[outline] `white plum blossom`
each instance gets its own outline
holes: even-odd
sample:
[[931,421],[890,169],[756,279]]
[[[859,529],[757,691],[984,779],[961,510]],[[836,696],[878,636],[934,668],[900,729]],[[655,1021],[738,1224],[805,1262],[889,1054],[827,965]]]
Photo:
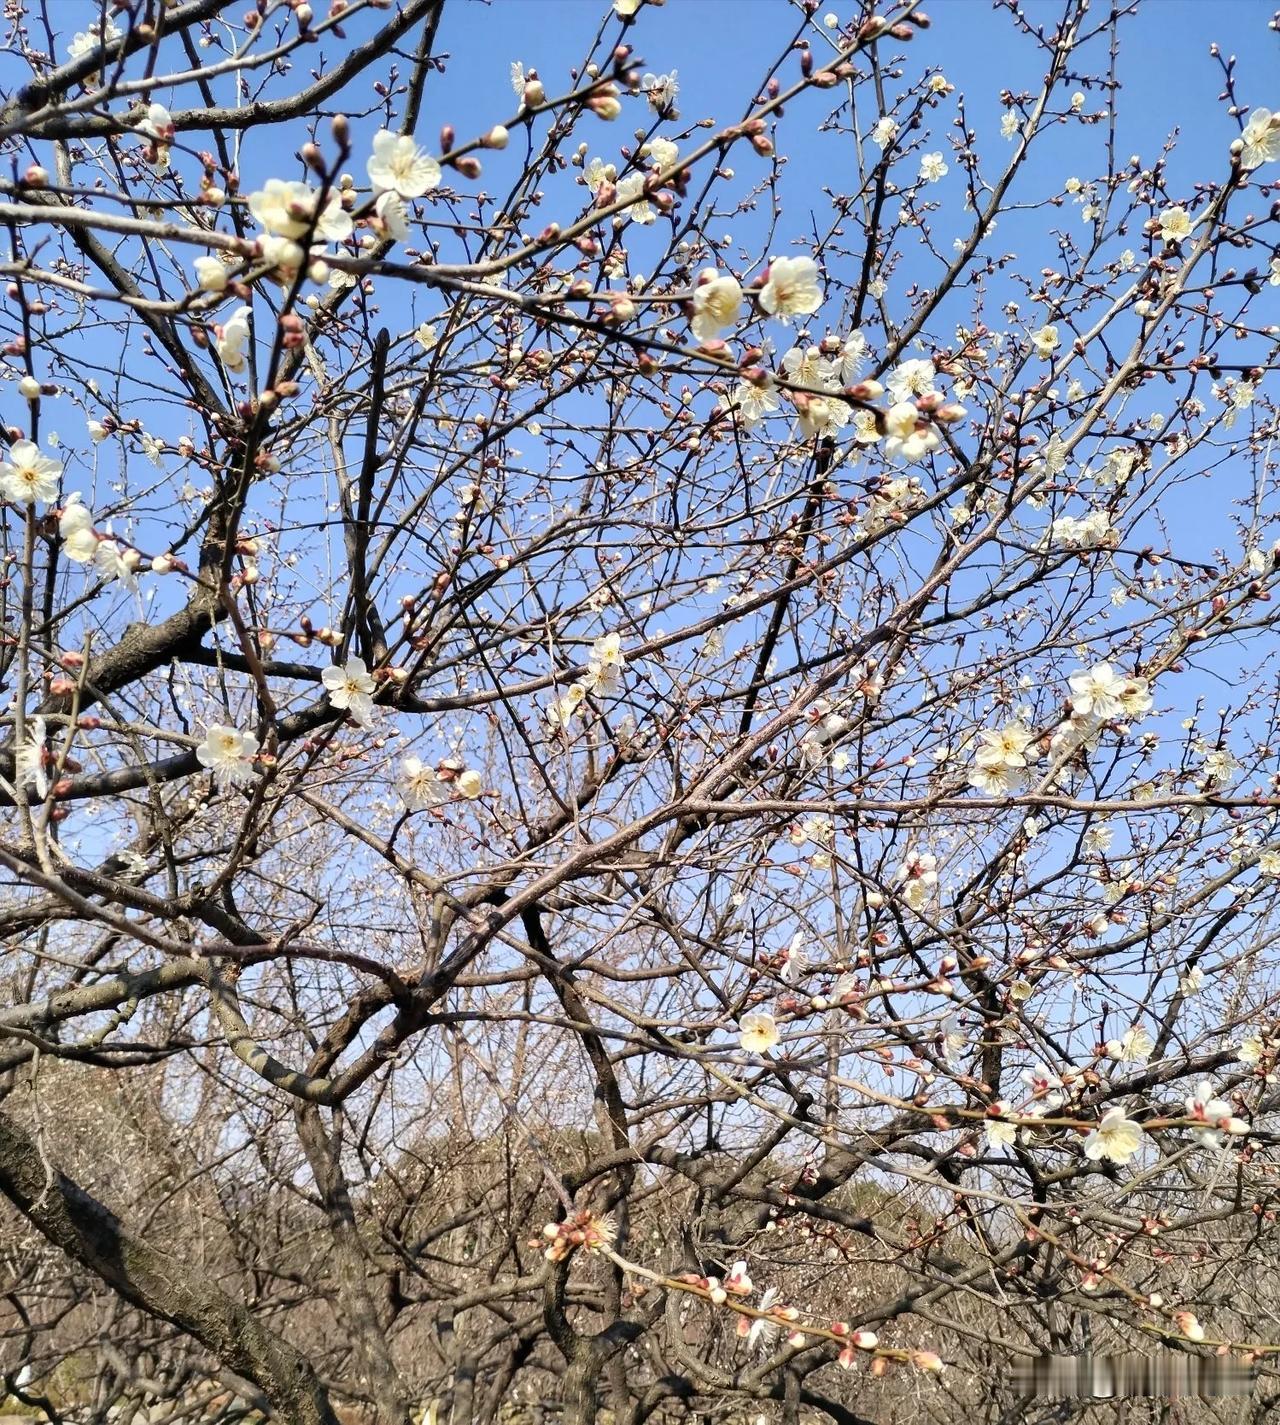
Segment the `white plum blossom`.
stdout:
[[816,311],[823,301],[819,270],[812,257],[772,257],[767,270],[766,280],[759,293],[759,304],[766,313],[786,322],[792,315],[807,315]]
[[56,499],[63,468],[59,462],[41,452],[34,442],[24,439],[15,442],[8,450],[6,459],[0,463],[0,495],[17,504],[49,503]]
[[322,671],[321,680],[333,709],[347,712],[358,725],[368,730],[373,724],[375,710],[372,698],[376,685],[362,658],[354,655],[342,665],[332,665]]
[[1187,209],[1180,205],[1167,208],[1159,217],[1159,236],[1163,242],[1179,244],[1193,232],[1193,221]]
[[797,393],[794,397],[801,434],[807,439],[829,434],[843,428],[849,421],[849,406],[839,397]]
[[14,756],[14,766],[15,778],[18,783],[33,790],[41,801],[47,798],[50,785],[48,771],[49,765],[56,765],[56,758],[52,764],[46,744],[47,730],[46,718],[36,715],[27,722],[22,741],[17,745]]
[[434,768],[415,755],[409,755],[402,760],[397,786],[401,796],[410,810],[429,809],[438,806],[449,797],[449,785]]
[[781,965],[779,971],[780,979],[789,984],[794,983],[805,968],[807,963],[803,948],[807,943],[807,937],[804,931],[798,930],[794,934],[787,948],[780,953]]
[[614,631],[602,635],[595,639],[592,645],[586,681],[592,690],[610,695],[619,689],[621,673],[627,664],[621,645],[621,635]]
[[1036,1099],[1043,1099],[1055,1096],[1054,1091],[1063,1088],[1063,1079],[1042,1063],[1038,1063],[1029,1068],[1021,1071],[1020,1078]]
[[1102,662],[1089,669],[1073,673],[1069,679],[1073,712],[1104,722],[1117,717],[1123,712],[1122,696],[1126,680],[1107,662]]
[[1088,1159],[1096,1161],[1104,1158],[1115,1163],[1125,1164],[1140,1148],[1142,1132],[1140,1124],[1128,1118],[1123,1108],[1115,1106],[1106,1113],[1095,1128],[1086,1135],[1083,1147],[1084,1154]]
[[229,280],[227,267],[218,257],[207,255],[195,258],[194,265],[197,282],[201,290],[216,294],[223,292],[226,288]]
[[988,1148],[993,1149],[1014,1144],[1017,1140],[1018,1126],[1002,1116],[1009,1111],[1009,1105],[1003,1101],[997,1101],[992,1107],[992,1113],[996,1116],[989,1116],[985,1119],[984,1127]]
[[67,46],[68,56],[74,61],[96,52],[104,45],[109,44],[120,38],[121,32],[109,16],[101,26],[96,22],[90,24],[87,31],[76,33]]
[[1108,1040],[1105,1049],[1108,1057],[1117,1062],[1135,1061],[1144,1062],[1149,1059],[1154,1048],[1154,1043],[1148,1031],[1141,1024],[1130,1027],[1119,1039]]
[[1109,517],[1105,511],[1097,510],[1081,518],[1065,515],[1054,518],[1048,533],[1049,542],[1052,547],[1066,549],[1083,550],[1102,546],[1112,542],[1115,532]]
[[303,182],[269,179],[261,190],[250,193],[248,202],[251,215],[269,234],[293,240],[304,238],[314,226],[314,236],[323,241],[342,242],[351,235],[353,228],[351,216],[343,209],[340,196],[336,190],[329,189],[323,210],[317,211],[322,192]]
[[883,150],[891,144],[898,131],[898,125],[896,120],[889,116],[883,116],[877,122],[871,131],[869,136],[872,142]]
[[928,396],[936,394],[935,389],[936,370],[933,360],[926,358],[920,359],[914,358],[901,362],[890,374],[886,383],[890,395],[895,403],[904,403],[917,396]]
[[882,447],[885,457],[893,463],[918,463],[941,446],[941,438],[933,425],[921,418],[917,407],[909,401],[901,401],[892,407],[886,417],[886,438]]
[[932,183],[939,181],[948,173],[949,169],[940,152],[932,152],[922,155],[919,167],[919,178],[921,182]]
[[1033,347],[1038,355],[1045,359],[1050,359],[1060,343],[1058,326],[1051,324],[1046,324],[1032,334],[1031,338]]
[[1113,488],[1123,486],[1129,479],[1140,457],[1136,450],[1129,448],[1120,448],[1107,453],[1102,468],[1089,472],[1095,484],[1102,488]]
[[1207,1126],[1193,1130],[1193,1136],[1200,1145],[1212,1149],[1222,1147],[1224,1142],[1223,1134],[1236,1136],[1247,1134],[1250,1128],[1247,1122],[1233,1115],[1230,1104],[1226,1101],[1215,1096],[1212,1084],[1209,1080],[1202,1080],[1193,1094],[1185,1099],[1186,1115],[1190,1118]]
[[780,409],[780,400],[774,378],[767,373],[762,380],[744,380],[737,382],[731,392],[718,397],[719,408],[729,413],[737,415],[748,429],[755,425],[762,417]]
[[207,727],[205,740],[195,749],[195,756],[200,765],[210,771],[219,785],[248,785],[256,776],[254,761],[258,747],[256,738],[229,725],[213,724]]
[[854,330],[842,342],[834,360],[835,373],[841,382],[846,384],[854,380],[864,366],[868,351],[868,343],[863,333],[859,330]]
[[937,857],[932,853],[913,852],[908,853],[896,876],[903,884],[900,894],[902,899],[912,910],[919,911],[933,898],[938,886]]
[[702,273],[693,295],[693,315],[691,326],[694,334],[701,342],[718,338],[721,332],[732,328],[738,319],[743,299],[742,289],[736,278],[729,274],[721,274],[714,268],[708,268]]
[[217,354],[227,371],[238,374],[246,370],[247,360],[245,348],[250,338],[250,328],[251,308],[242,304],[232,315],[228,322],[215,328]]
[[653,166],[662,172],[671,169],[678,159],[679,149],[676,143],[664,137],[654,137],[641,150],[641,156],[649,158]]
[[1237,1057],[1239,1061],[1251,1067],[1256,1065],[1261,1061],[1264,1051],[1264,1042],[1258,1034],[1245,1036],[1237,1047]]
[[1243,147],[1240,158],[1242,168],[1251,170],[1266,162],[1280,160],[1280,114],[1274,114],[1268,109],[1260,107],[1251,111],[1241,135]]
[[980,763],[975,765],[969,774],[968,785],[982,794],[992,796],[1004,796],[1012,794],[1021,783],[1021,772],[1002,765]]
[[805,347],[794,346],[782,355],[780,365],[786,379],[796,385],[829,389],[833,387],[834,369],[817,345]]
[[764,1054],[776,1046],[780,1040],[780,1035],[773,1016],[764,1011],[752,1011],[742,1016],[739,1021],[741,1047],[747,1052],[753,1054]]
[[1206,777],[1212,782],[1223,783],[1230,780],[1239,767],[1239,763],[1228,748],[1213,748],[1205,753],[1202,767]]
[[656,75],[646,72],[641,81],[641,89],[646,94],[650,104],[658,114],[668,117],[677,117],[674,113],[675,102],[679,92],[678,71],[674,69],[668,74]]
[[[742,1314],[738,1319],[738,1334],[744,1337],[747,1349],[751,1350],[761,1343],[769,1342],[779,1331],[781,1325],[767,1314],[763,1314],[753,1319]],[[758,1305],[761,1313],[768,1313],[775,1307],[778,1296],[778,1288],[769,1286],[762,1294]]]
[[93,560],[96,572],[105,580],[122,582],[130,589],[137,589],[136,573],[141,564],[141,557],[138,552],[114,538],[109,526],[95,546]]
[[566,727],[586,699],[589,689],[583,682],[573,682],[568,686],[567,690],[546,708],[546,716],[552,727]]
[[373,188],[382,192],[393,192],[403,199],[419,198],[440,184],[442,175],[439,163],[416,143],[411,135],[399,135],[382,129],[374,136],[371,155],[366,164],[366,170]]
[[98,540],[93,527],[93,514],[78,493],[72,493],[64,502],[58,516],[63,555],[73,563],[88,564],[94,562]]
[[1023,722],[1016,720],[999,729],[982,729],[979,733],[980,747],[975,756],[976,763],[983,767],[1021,769],[1027,766],[1026,752],[1033,740],[1033,735]]
[[629,220],[643,226],[653,225],[656,216],[644,192],[646,176],[643,172],[634,171],[617,182],[616,189],[616,200],[629,205],[613,216],[615,225],[620,225]]
[[386,236],[393,241],[402,242],[409,237],[409,229],[407,215],[403,200],[397,192],[389,190],[379,196],[375,204],[375,211],[383,226]]

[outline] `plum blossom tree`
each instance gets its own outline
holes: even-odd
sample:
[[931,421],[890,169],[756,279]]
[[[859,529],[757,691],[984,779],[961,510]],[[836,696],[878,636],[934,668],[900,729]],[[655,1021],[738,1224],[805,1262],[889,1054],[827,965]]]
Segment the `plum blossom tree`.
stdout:
[[[1011,1380],[1041,1357],[1149,1353],[1259,1373],[1251,1419],[1275,1409],[1280,1017],[1280,682],[1275,673],[1280,524],[1273,375],[1280,343],[1280,118],[1215,48],[1199,96],[1168,95],[1170,129],[1199,101],[1195,174],[1172,138],[1155,159],[1120,156],[1135,5],[921,6],[755,6],[752,49],[725,59],[738,107],[712,113],[659,0],[544,8],[564,63],[540,73],[506,52],[503,13],[430,0],[124,0],[73,8],[13,0],[4,17],[0,483],[0,858],[5,999],[0,1011],[0,1374],[12,1405],[40,1418],[398,1422],[914,1421],[931,1412],[1022,1419]],[[980,25],[1024,86],[966,97],[944,67],[958,28]]]

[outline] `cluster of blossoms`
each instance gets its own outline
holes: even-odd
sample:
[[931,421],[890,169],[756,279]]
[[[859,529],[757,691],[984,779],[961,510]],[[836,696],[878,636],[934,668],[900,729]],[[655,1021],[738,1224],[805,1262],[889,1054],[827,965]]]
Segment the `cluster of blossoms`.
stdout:
[[561,1262],[581,1247],[594,1252],[612,1246],[617,1236],[617,1226],[612,1216],[596,1214],[589,1210],[581,1210],[559,1223],[549,1223],[543,1228],[544,1256],[549,1262]]
[[[56,512],[63,544],[62,551],[70,562],[93,566],[102,579],[122,581],[132,587],[144,556],[119,540],[108,527],[102,531],[95,530],[93,513],[74,492]],[[51,504],[57,500],[62,472],[61,463],[43,454],[31,440],[18,440],[9,450],[8,459],[0,464],[0,494],[13,503],[26,505]],[[173,561],[161,558],[152,562],[157,572],[162,573],[173,567]]]
[[121,32],[111,18],[107,17],[102,23],[92,21],[86,32],[77,32],[67,44],[67,52],[70,59],[75,61],[97,52],[107,45],[121,38]]
[[1048,532],[1047,541],[1051,547],[1072,550],[1085,550],[1108,545],[1115,541],[1116,532],[1106,511],[1096,510],[1081,518],[1065,515],[1054,518]]
[[1104,1047],[1107,1057],[1117,1062],[1147,1062],[1155,1048],[1153,1038],[1144,1026],[1134,1024],[1118,1039],[1107,1040]]
[[849,756],[847,752],[840,751],[832,752],[832,747],[853,727],[850,719],[840,713],[823,708],[816,712],[816,720],[801,739],[799,746],[800,755],[808,766],[818,766],[830,760],[830,764],[837,772],[848,766]]
[[[345,273],[332,273],[324,257],[327,243],[343,244],[352,237],[355,225],[350,209],[356,199],[349,178],[343,178],[341,187],[319,190],[302,181],[271,179],[247,198],[250,214],[264,231],[253,250],[256,259],[267,264],[278,281],[292,282],[305,262],[313,281],[329,280],[330,285],[351,285],[355,280]],[[405,201],[421,197],[441,183],[441,165],[410,137],[383,130],[375,135],[366,168],[374,195],[373,214],[368,220],[376,235],[402,242],[410,235]],[[245,367],[244,348],[249,336],[249,307],[240,307],[229,322],[216,329],[218,355],[228,370],[238,375]],[[146,117],[133,125],[150,139],[156,162],[168,163],[165,140],[172,137],[172,119],[159,105],[152,105]],[[232,277],[220,256],[198,256],[193,263],[199,289],[218,296],[226,290]],[[501,146],[492,133],[493,146]]]
[[483,793],[483,778],[478,770],[468,768],[457,758],[443,758],[433,767],[414,755],[403,758],[399,782],[399,790],[407,806],[412,810],[434,808],[457,795],[472,801]]
[[[807,1325],[799,1308],[781,1303],[776,1286],[764,1289],[755,1308],[746,1305],[756,1289],[745,1258],[734,1262],[724,1277],[686,1273],[670,1279],[668,1284],[700,1293],[713,1305],[721,1308],[732,1300],[742,1304],[737,1312],[736,1334],[749,1351],[764,1345],[785,1331],[788,1345],[799,1348],[810,1344],[810,1337],[825,1338],[841,1345],[836,1364],[851,1370],[859,1353],[872,1353],[881,1346],[876,1332],[866,1329],[852,1329],[847,1321],[833,1321],[826,1325]],[[613,1217],[582,1208],[559,1223],[547,1223],[542,1230],[543,1255],[550,1262],[563,1262],[579,1249],[595,1252],[611,1250],[617,1239],[617,1225]],[[927,1373],[941,1373],[945,1364],[935,1352],[925,1349],[910,1349],[885,1353]],[[877,1366],[887,1366],[888,1361],[876,1361]]]
[[1226,1145],[1226,1136],[1240,1136],[1249,1133],[1249,1123],[1234,1115],[1228,1102],[1216,1096],[1211,1082],[1203,1079],[1193,1094],[1184,1099],[1187,1117],[1205,1126],[1193,1130],[1193,1136],[1200,1145],[1209,1149],[1218,1149]]
[[[1230,1137],[1246,1135],[1250,1130],[1247,1121],[1233,1114],[1230,1104],[1215,1095],[1212,1084],[1205,1079],[1185,1101],[1186,1118],[1199,1125],[1191,1133],[1198,1144],[1213,1151],[1225,1147]],[[1144,1131],[1140,1122],[1130,1117],[1122,1106],[1110,1108],[1086,1135],[1082,1145],[1084,1156],[1091,1161],[1105,1160],[1124,1165],[1139,1151]],[[1022,1119],[1044,1117],[1062,1108],[1069,1098],[1069,1083],[1042,1065],[1021,1074],[1032,1095],[1016,1116]],[[989,1146],[1008,1145],[1020,1138],[1025,1141],[1035,1133],[1035,1125],[1010,1121],[1010,1104],[999,1100],[988,1109],[985,1130]],[[1135,1025],[1121,1041],[1109,1041],[1105,1049],[1111,1058],[1146,1061],[1154,1047],[1145,1029]]]
[[[859,445],[881,445],[886,458],[895,463],[918,463],[942,446],[938,427],[963,420],[967,412],[936,389],[937,372],[932,359],[906,360],[889,376],[887,386],[877,380],[855,380],[867,356],[867,341],[857,329],[846,336],[827,336],[817,345],[797,345],[786,352],[780,362],[782,375],[792,388],[788,392],[804,439],[837,434],[852,422],[854,438]],[[739,419],[747,428],[779,408],[778,378],[760,366],[748,367],[732,390],[718,398],[719,409]],[[872,405],[887,394],[891,402],[886,410],[875,410]]]
[[258,241],[262,259],[287,278],[297,273],[309,255],[299,240],[310,239],[313,253],[323,249],[323,244],[344,242],[353,232],[353,219],[344,206],[341,194],[336,189],[319,190],[302,181],[269,179],[262,189],[250,194],[248,202],[251,215],[266,232]]
[[939,879],[937,871],[937,857],[932,853],[911,851],[898,871],[897,878],[903,884],[899,893],[903,902],[914,911],[920,912],[936,895]]
[[547,707],[546,716],[552,727],[567,727],[590,693],[608,695],[617,691],[620,684],[621,674],[626,665],[626,658],[621,647],[621,636],[616,632],[611,632],[594,639],[586,673],[582,678],[570,684],[565,693]]
[[[1067,1101],[1069,1089],[1069,1078],[1060,1077],[1043,1064],[1036,1064],[1032,1068],[1023,1070],[1020,1077],[1030,1094],[1017,1110],[1016,1117],[1023,1120],[1049,1117],[1062,1108]],[[1010,1120],[1011,1104],[1004,1100],[997,1100],[988,1110],[984,1127],[988,1148],[1012,1145],[1016,1140],[1027,1144],[1037,1132],[1035,1122],[1018,1124]]]
[[[1139,676],[1124,676],[1106,661],[1070,675],[1071,716],[1050,735],[1049,752],[1057,754],[1093,746],[1106,724],[1117,719],[1133,720],[1148,713],[1153,703],[1148,680]],[[1033,744],[1040,740],[1019,718],[1002,728],[980,730],[975,761],[968,785],[988,795],[1008,795],[1019,789],[1029,763]]]
[[[886,386],[872,379],[853,384],[866,359],[868,347],[864,334],[856,329],[844,337],[830,335],[815,345],[795,345],[783,355],[780,365],[783,376],[793,389],[788,392],[804,439],[836,433],[853,421],[859,444],[883,443],[884,454],[890,461],[912,463],[922,460],[942,445],[937,426],[963,420],[964,408],[946,401],[935,385],[938,372],[932,359],[907,359],[888,377],[889,408],[880,413],[870,406],[886,394]],[[761,310],[784,321],[817,311],[823,300],[819,269],[811,258],[774,257],[754,292]],[[746,294],[736,278],[710,267],[701,272],[690,303],[692,331],[701,342],[716,342],[738,322]],[[719,397],[719,408],[749,426],[779,407],[776,376],[758,365],[748,366],[732,391]]]
[[[102,531],[95,530],[93,512],[82,500],[78,493],[68,497],[58,515],[59,531],[63,541],[63,553],[70,562],[93,566],[101,578],[118,580],[133,588],[136,582],[134,576],[143,563],[143,556],[135,549],[122,543],[113,533],[109,525]],[[157,572],[163,573],[172,567],[172,561],[163,556],[151,562]]]
[[[401,797],[411,810],[434,808],[458,796],[472,801],[483,794],[483,775],[457,758],[444,758],[432,767],[416,756],[407,756],[402,760],[398,784]],[[245,786],[252,782],[262,761],[257,741],[252,735],[225,724],[212,724],[195,750],[196,760],[211,773],[220,786]],[[375,711],[372,698],[377,684],[361,658],[352,657],[343,664],[323,669],[321,676],[331,707],[345,712],[362,727],[372,727]]]

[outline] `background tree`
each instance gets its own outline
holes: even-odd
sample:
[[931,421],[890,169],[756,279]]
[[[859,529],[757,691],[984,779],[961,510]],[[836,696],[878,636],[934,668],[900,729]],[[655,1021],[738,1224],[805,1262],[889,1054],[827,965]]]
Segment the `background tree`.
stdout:
[[[1187,123],[1189,148],[1129,159],[1128,89],[1172,14],[1198,55],[1206,10],[1062,1],[826,14],[809,4],[457,7],[438,1],[11,3],[2,67],[5,458],[0,470],[4,1008],[0,1012],[3,1373],[12,1406],[53,1419],[360,1421],[829,1420],[1020,1419],[1014,1367],[1040,1356],[1142,1352],[1259,1370],[1253,1419],[1275,1406],[1278,807],[1276,356],[1280,327],[1280,116],[1216,47],[1191,92],[1138,90],[1144,123]],[[1246,3],[1217,18],[1273,77],[1276,22]],[[965,95],[948,72],[980,51],[1007,61],[1011,88]],[[506,55],[509,28],[534,23],[555,66]]]

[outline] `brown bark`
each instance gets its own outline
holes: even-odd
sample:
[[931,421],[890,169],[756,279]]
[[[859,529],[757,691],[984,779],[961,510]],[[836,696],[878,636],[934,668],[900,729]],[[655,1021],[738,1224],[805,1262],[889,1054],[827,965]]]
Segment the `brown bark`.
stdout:
[[337,1418],[308,1359],[265,1327],[247,1310],[211,1283],[195,1278],[181,1259],[130,1234],[112,1212],[53,1165],[47,1165],[32,1137],[8,1115],[0,1111],[0,1189],[49,1241],[77,1260],[135,1306],[182,1329],[208,1349],[224,1367],[257,1385],[287,1425],[337,1425]]

